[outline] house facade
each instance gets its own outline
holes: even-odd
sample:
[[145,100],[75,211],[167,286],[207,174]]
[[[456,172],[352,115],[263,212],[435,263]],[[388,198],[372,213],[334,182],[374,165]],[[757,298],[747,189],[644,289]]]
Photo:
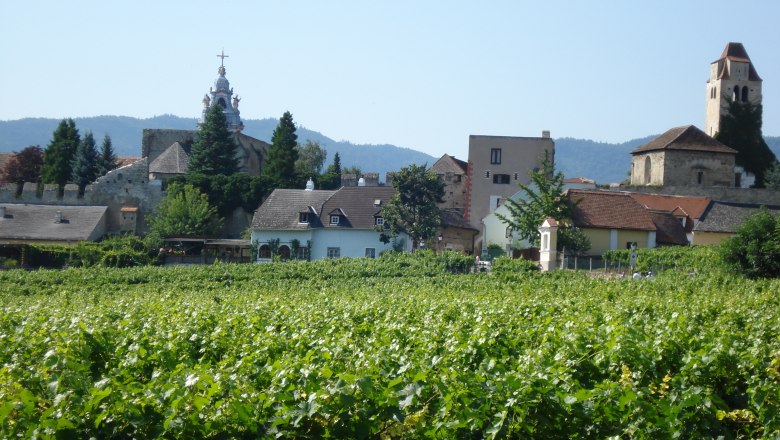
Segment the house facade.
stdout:
[[375,258],[385,251],[392,250],[394,244],[408,250],[411,244],[405,236],[387,243],[382,242],[381,226],[385,223],[380,211],[395,192],[392,187],[380,186],[344,187],[338,190],[314,190],[312,184],[309,190],[275,189],[253,216],[251,239],[256,248],[256,261],[270,261],[273,257],[317,260],[326,258],[361,257]]
[[700,245],[708,245],[717,244],[724,240],[737,234],[737,229],[744,223],[746,218],[758,212],[762,206],[769,211],[772,215],[776,217],[780,215],[780,205],[763,205],[739,203],[733,203],[713,201],[708,207],[696,224],[693,229],[693,244]]

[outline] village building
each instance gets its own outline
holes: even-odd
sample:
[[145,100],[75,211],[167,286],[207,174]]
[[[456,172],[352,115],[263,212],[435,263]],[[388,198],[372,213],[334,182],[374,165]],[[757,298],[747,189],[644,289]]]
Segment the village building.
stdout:
[[693,229],[693,244],[700,245],[709,245],[718,243],[737,234],[737,230],[745,221],[748,217],[757,213],[760,209],[764,208],[771,214],[776,217],[780,214],[780,204],[776,205],[765,205],[712,201],[695,225]]

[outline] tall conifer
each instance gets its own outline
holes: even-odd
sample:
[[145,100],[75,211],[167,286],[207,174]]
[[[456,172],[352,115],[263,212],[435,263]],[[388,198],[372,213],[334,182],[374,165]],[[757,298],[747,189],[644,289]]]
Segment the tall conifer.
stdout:
[[72,170],[71,165],[77,148],[80,142],[80,137],[73,119],[69,118],[61,121],[54,133],[51,141],[44,152],[44,163],[41,172],[41,179],[42,183],[54,183],[62,187],[68,182],[72,175]]
[[102,176],[117,167],[117,158],[114,152],[110,136],[107,133],[104,137],[99,157],[97,162],[98,172],[98,176]]
[[198,131],[196,139],[192,146],[188,172],[194,174],[214,175],[218,174],[227,175],[236,174],[239,170],[239,163],[236,157],[237,147],[232,135],[227,128],[227,121],[221,105],[213,105],[207,112],[204,122]]
[[89,184],[95,181],[98,175],[98,154],[92,133],[88,131],[79,144],[71,164],[72,174],[71,181],[78,185],[79,191],[83,192],[84,188]]
[[279,187],[289,187],[296,181],[295,170],[295,163],[298,158],[296,129],[290,111],[285,111],[273,133],[272,140],[264,170],[264,175],[271,179]]

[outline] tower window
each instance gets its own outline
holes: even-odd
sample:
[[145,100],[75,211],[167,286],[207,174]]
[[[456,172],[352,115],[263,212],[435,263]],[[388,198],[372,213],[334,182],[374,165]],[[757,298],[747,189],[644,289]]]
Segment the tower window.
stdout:
[[218,103],[223,109],[226,108],[226,103],[223,97],[218,100]]
[[651,180],[651,160],[649,156],[646,156],[644,167],[644,180],[645,184],[650,184]]
[[486,170],[485,173],[485,178],[490,178],[491,174],[489,170]]
[[495,148],[491,149],[490,163],[493,164],[501,164],[501,156],[502,150],[499,148]]
[[742,88],[742,92],[741,97],[742,102],[747,102],[748,100],[748,90],[747,86],[743,86]]
[[703,171],[698,171],[697,174],[697,184],[702,184],[703,180]]
[[735,86],[733,90],[732,96],[732,100],[734,101],[738,101],[740,97],[740,91],[739,86]]

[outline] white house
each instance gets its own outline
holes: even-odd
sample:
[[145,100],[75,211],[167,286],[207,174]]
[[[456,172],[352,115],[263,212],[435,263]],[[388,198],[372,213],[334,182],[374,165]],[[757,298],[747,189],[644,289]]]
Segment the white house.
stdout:
[[[376,229],[385,223],[380,211],[394,193],[394,188],[386,186],[343,187],[338,190],[313,190],[275,189],[253,216],[251,240],[257,247],[256,261],[269,261],[275,253],[282,258],[315,259],[350,257],[363,257],[376,258],[382,251],[393,250],[393,242],[383,243],[380,239],[381,233]],[[410,249],[410,243],[407,237],[400,237],[405,249]]]

